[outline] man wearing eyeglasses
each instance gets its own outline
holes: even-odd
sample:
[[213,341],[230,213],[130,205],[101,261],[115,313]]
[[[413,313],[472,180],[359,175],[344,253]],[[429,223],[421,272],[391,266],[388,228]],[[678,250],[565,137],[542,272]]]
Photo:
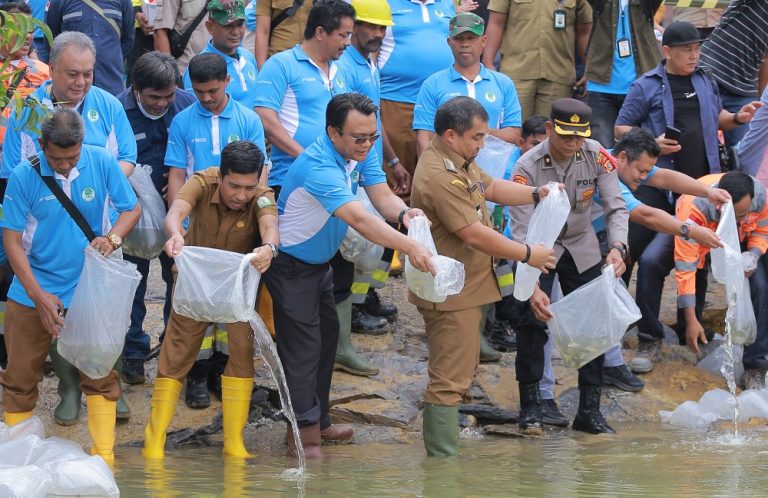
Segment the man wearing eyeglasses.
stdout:
[[[373,205],[388,222],[398,221],[408,226],[413,216],[424,215],[420,209],[410,209],[389,188],[373,145],[379,137],[376,122],[377,106],[367,97],[357,92],[334,96],[327,106],[325,131],[297,157],[286,173],[278,203],[280,241],[279,253],[263,278],[273,298],[278,353],[285,372],[306,458],[322,458],[321,441],[346,441],[354,436],[351,427],[331,425],[329,414],[329,394],[339,333],[339,321],[334,300],[334,284],[350,288],[354,274],[335,275],[328,263],[335,257],[349,225],[374,243],[401,251],[415,268],[424,271],[431,270],[429,250],[392,228],[383,220],[367,212],[357,198],[358,186],[364,187]],[[297,450],[291,427],[287,431],[288,450],[295,456]]]

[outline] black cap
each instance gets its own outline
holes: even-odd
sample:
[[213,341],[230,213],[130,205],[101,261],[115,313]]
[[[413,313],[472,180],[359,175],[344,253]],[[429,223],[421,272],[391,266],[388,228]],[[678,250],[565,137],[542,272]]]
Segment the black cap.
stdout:
[[590,119],[591,121],[592,111],[590,107],[581,101],[570,98],[563,98],[552,102],[551,119],[555,132],[559,135],[574,135],[587,138],[591,136]]
[[685,45],[695,43],[700,43],[704,41],[701,37],[697,28],[691,23],[683,21],[676,21],[669,25],[665,30],[662,37],[662,45],[671,47]]

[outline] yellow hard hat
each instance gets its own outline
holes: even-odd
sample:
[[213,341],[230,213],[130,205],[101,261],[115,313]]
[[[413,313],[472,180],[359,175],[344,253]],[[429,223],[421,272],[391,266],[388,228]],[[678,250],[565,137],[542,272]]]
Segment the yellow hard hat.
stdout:
[[394,26],[392,19],[391,10],[386,0],[352,0],[351,4],[354,8],[356,12],[356,21],[366,22],[372,24],[382,26]]

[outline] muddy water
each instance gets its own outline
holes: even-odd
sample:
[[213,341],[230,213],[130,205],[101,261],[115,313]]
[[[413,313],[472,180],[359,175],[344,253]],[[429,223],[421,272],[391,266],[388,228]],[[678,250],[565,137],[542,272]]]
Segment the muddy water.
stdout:
[[[636,424],[617,427],[619,434],[608,437],[574,434],[569,431],[551,432],[545,439],[517,439],[494,437],[463,439],[460,457],[456,459],[426,459],[420,442],[392,444],[370,443],[328,447],[325,461],[310,463],[305,496],[372,497],[492,497],[524,496],[539,497],[604,496],[733,496],[762,495],[768,484],[768,433],[750,432],[734,442],[733,435],[663,429],[659,424]],[[207,496],[302,496],[296,482],[284,477],[284,470],[295,463],[281,455],[276,447],[274,454],[260,455],[252,462],[224,460],[219,448],[172,450],[162,466],[146,466],[138,449],[120,447],[117,452],[118,470],[116,475],[123,497],[146,496],[166,497]]]

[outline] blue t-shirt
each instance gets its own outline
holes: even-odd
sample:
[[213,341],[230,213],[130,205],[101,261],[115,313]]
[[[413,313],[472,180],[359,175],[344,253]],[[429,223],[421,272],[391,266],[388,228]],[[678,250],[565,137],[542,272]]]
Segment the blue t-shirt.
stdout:
[[[270,109],[278,113],[280,123],[291,137],[303,147],[307,147],[317,139],[325,131],[325,116],[327,104],[334,95],[348,92],[344,73],[335,62],[329,61],[329,75],[324,74],[302,49],[299,44],[290,49],[276,54],[267,60],[258,76],[257,87],[256,106]],[[273,144],[271,150],[272,167],[269,179],[269,186],[282,185],[288,168],[295,161],[293,157]]]
[[221,159],[221,151],[228,143],[239,140],[247,140],[257,145],[266,156],[266,149],[264,131],[260,118],[253,110],[238,103],[227,93],[229,101],[221,114],[215,115],[206,109],[198,102],[186,108],[174,117],[170,129],[165,157],[165,164],[170,167],[187,169],[187,179],[195,172],[212,167],[219,167]]
[[388,27],[378,57],[378,65],[381,71],[381,99],[414,104],[422,84],[427,77],[453,63],[453,55],[446,42],[449,32],[449,21],[455,14],[452,0],[427,0],[423,3],[418,0],[389,0],[394,26]]
[[[22,242],[34,276],[43,290],[57,296],[68,309],[84,263],[84,250],[89,242],[81,230],[29,163],[26,161],[14,169],[8,183],[3,206],[3,219],[0,223],[0,227],[23,233]],[[105,235],[110,229],[108,214],[111,205],[120,213],[131,210],[136,206],[137,198],[114,157],[101,147],[83,145],[80,159],[67,178],[55,173],[47,163],[44,154],[39,154],[41,174],[45,176],[53,176],[78,209],[97,236]],[[16,275],[8,292],[8,298],[29,307],[35,306]]]
[[[365,59],[362,55],[354,46],[350,45],[346,50],[338,62],[340,66],[343,70],[349,92],[356,92],[368,96],[378,107],[380,104],[380,99],[381,87],[379,70],[373,62],[369,59]],[[374,147],[380,160],[383,160],[383,140],[380,139],[375,142]],[[381,134],[382,129],[380,114],[380,110],[376,112],[377,121],[377,128]]]
[[348,228],[347,224],[333,215],[338,208],[349,202],[357,200],[358,185],[364,187],[387,182],[374,148],[363,162],[347,161],[337,152],[327,135],[324,133],[298,156],[287,172],[278,201],[280,240],[280,250],[309,264],[321,264],[329,261],[338,250]]
[[[618,18],[616,26],[616,39],[614,43],[613,58],[610,82],[606,84],[599,83],[591,80],[587,82],[587,91],[612,94],[626,95],[632,82],[636,79],[635,61],[632,49],[632,40],[630,24],[630,11],[626,3],[622,6],[620,5],[617,14]],[[623,58],[619,56],[618,44],[619,40],[626,40],[629,47],[629,55]],[[620,1],[619,4],[625,3],[624,1]]]
[[244,12],[245,12],[246,27],[248,31],[255,31],[257,23],[256,14],[256,10],[257,0],[253,0],[245,6]]
[[[635,197],[631,189],[619,179],[619,185],[624,200],[626,204],[627,211],[631,213],[636,208],[643,204],[642,202]],[[597,232],[605,229],[604,215],[603,214],[602,205],[599,193],[597,189],[594,196],[594,205],[599,207],[600,216],[593,218],[592,223],[594,230]],[[652,167],[646,178],[640,185],[644,184],[654,176],[658,169],[657,165]]]
[[[200,53],[214,53],[219,55],[227,62],[227,71],[230,78],[230,82],[227,87],[227,92],[239,103],[249,108],[253,108],[255,104],[255,99],[256,95],[255,88],[258,73],[257,64],[254,55],[248,50],[238,46],[236,53],[237,58],[226,54],[215,48],[209,40],[205,47]],[[188,69],[184,75],[183,80],[184,88],[191,91],[192,89],[192,84]]]
[[[92,86],[81,104],[77,109],[83,117],[85,132],[84,144],[104,147],[115,156],[118,161],[136,162],[137,150],[133,132],[121,103],[116,97],[97,87]],[[8,179],[13,169],[20,163],[40,151],[37,133],[23,129],[23,124],[29,119],[30,111],[26,108],[21,117],[17,117],[15,111],[10,114],[2,154],[2,167],[0,171],[0,178]],[[47,81],[28,97],[35,98],[50,110],[54,109],[50,94],[51,81]]]
[[501,73],[487,69],[481,64],[479,73],[473,82],[466,80],[452,65],[448,68],[437,72],[427,78],[422,85],[414,108],[413,129],[434,132],[434,118],[438,108],[447,101],[457,96],[469,96],[481,103],[489,115],[488,126],[493,129],[521,126],[521,109],[515,86],[511,78]]

